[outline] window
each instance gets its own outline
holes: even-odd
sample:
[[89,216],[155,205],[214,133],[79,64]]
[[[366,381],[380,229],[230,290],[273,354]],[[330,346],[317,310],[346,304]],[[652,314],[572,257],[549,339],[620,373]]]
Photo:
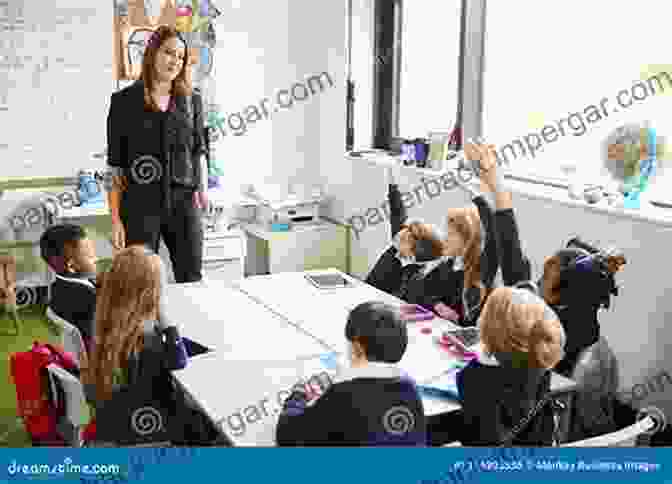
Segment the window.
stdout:
[[[514,173],[561,179],[567,178],[566,165],[574,165],[581,179],[596,182],[610,180],[618,168],[618,162],[608,163],[610,168],[605,168],[607,148],[620,126],[649,121],[663,138],[672,134],[672,64],[666,64],[668,45],[665,35],[667,29],[660,2],[653,0],[638,1],[637,8],[608,7],[599,2],[568,0],[561,2],[544,2],[521,0],[514,2],[489,1],[486,12],[484,82],[483,131],[488,140],[499,145],[500,156],[510,162]],[[668,148],[663,158],[670,158]],[[659,170],[661,181],[665,170]]]
[[354,118],[355,148],[388,147],[393,137],[424,137],[431,131],[453,131],[461,99],[459,92],[460,64],[460,43],[462,0],[351,0],[352,6],[352,36],[350,50],[352,77],[355,87]]
[[460,30],[461,0],[412,0],[403,3],[401,42],[402,49],[400,77],[399,116],[399,136],[405,138],[425,137],[429,131],[450,131],[455,126],[459,100],[458,86],[459,80]]

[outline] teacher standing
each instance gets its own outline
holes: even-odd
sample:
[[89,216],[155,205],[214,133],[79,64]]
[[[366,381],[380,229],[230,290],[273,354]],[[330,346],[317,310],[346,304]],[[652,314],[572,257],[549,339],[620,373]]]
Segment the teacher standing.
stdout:
[[202,212],[207,203],[202,173],[202,158],[207,148],[204,142],[203,104],[200,94],[191,88],[188,72],[189,66],[186,42],[174,28],[161,26],[149,37],[143,60],[141,77],[135,83],[112,95],[107,121],[109,180],[108,197],[113,227],[112,245],[118,250],[128,245],[143,244],[158,253],[161,237],[169,251],[176,283],[195,282],[202,280],[202,250],[203,245]]

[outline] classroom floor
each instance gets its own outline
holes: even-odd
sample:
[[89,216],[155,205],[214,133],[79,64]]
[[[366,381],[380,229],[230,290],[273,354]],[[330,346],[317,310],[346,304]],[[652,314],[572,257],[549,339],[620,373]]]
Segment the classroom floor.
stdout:
[[30,446],[30,440],[24,428],[23,423],[17,416],[16,390],[10,374],[9,365],[10,356],[14,353],[29,350],[34,341],[53,343],[58,343],[60,339],[58,331],[45,317],[45,306],[33,306],[20,310],[19,315],[21,322],[20,335],[14,335],[14,324],[10,321],[0,317],[0,351],[2,355],[0,362],[0,447],[23,447]]

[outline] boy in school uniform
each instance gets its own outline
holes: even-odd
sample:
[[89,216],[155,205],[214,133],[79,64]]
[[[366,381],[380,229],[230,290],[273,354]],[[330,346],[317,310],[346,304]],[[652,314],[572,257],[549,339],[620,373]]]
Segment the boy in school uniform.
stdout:
[[88,346],[92,338],[95,314],[97,281],[96,268],[97,258],[94,243],[88,237],[85,230],[79,226],[71,224],[60,224],[49,228],[41,235],[40,244],[41,257],[56,274],[56,278],[51,287],[51,296],[48,309],[48,316],[53,320],[61,319],[75,326]]
[[423,405],[414,381],[400,370],[396,365],[402,358],[408,343],[407,329],[395,307],[379,302],[367,302],[357,306],[350,312],[345,331],[346,337],[351,345],[351,365],[340,372],[333,383],[318,400],[309,403],[304,386],[298,384],[285,402],[276,431],[276,442],[282,446],[425,446],[427,441],[426,426]]

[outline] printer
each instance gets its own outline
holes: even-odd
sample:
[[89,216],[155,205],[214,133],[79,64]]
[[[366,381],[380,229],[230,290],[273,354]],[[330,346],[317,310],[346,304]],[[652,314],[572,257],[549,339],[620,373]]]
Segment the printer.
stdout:
[[257,201],[256,218],[257,222],[270,229],[276,231],[289,230],[292,224],[318,222],[320,215],[320,209],[326,200],[321,189],[314,189],[308,194],[305,189],[301,194],[283,192],[278,186],[265,186],[258,188],[251,188],[245,195]]

